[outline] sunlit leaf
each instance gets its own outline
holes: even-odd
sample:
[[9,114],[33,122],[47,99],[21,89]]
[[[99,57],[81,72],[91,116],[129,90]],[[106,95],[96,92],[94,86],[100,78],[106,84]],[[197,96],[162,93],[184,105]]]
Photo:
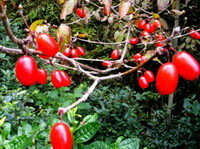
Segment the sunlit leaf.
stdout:
[[57,31],[57,35],[58,41],[60,48],[60,52],[64,52],[65,46],[65,44],[69,44],[71,39],[71,28],[68,26],[64,24],[61,24],[58,29]]
[[30,26],[30,30],[32,31],[35,31],[38,26],[43,24],[43,21],[45,20],[38,20],[34,21]]
[[75,7],[77,6],[78,0],[68,0],[64,3],[60,17],[60,19],[64,19],[65,21],[66,16],[72,13]]
[[1,127],[6,119],[6,117],[2,117],[4,118],[0,119],[0,127]]
[[128,13],[131,6],[131,5],[130,1],[128,1],[122,0],[120,3],[119,10],[119,14],[121,18],[122,18],[128,14],[126,13]]
[[158,13],[154,13],[153,12],[152,17],[156,19],[160,18],[160,15]]
[[62,4],[66,1],[64,0],[58,0],[59,5],[60,4]]
[[167,8],[169,3],[169,0],[157,0],[157,2],[158,10],[161,11]]

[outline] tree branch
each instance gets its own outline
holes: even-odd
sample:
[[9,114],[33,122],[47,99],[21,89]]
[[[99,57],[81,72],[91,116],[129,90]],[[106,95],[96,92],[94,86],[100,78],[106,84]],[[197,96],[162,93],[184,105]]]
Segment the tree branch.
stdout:
[[91,94],[95,89],[99,82],[99,81],[97,78],[92,85],[82,97],[75,102],[69,106],[65,108],[61,107],[58,109],[58,114],[62,114],[61,113],[63,114],[75,107],[79,104],[86,101]]

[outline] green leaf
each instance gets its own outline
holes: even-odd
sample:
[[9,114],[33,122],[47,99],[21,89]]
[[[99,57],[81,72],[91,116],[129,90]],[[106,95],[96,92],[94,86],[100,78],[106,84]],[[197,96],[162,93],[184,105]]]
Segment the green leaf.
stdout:
[[86,149],[112,149],[109,144],[106,143],[101,141],[97,141],[95,142],[94,142],[89,145],[84,148]]
[[76,144],[77,143],[82,143],[87,141],[91,139],[96,133],[99,129],[100,128],[100,124],[97,122],[91,122],[93,123],[89,123],[85,125],[84,125],[75,131],[74,136]]
[[120,143],[118,147],[120,148],[118,149],[139,149],[139,139],[135,138],[131,138],[126,140],[125,140]]
[[13,148],[18,149],[24,149],[29,147],[33,145],[33,143],[31,139],[32,138],[30,138],[25,135],[21,135],[23,136],[19,136],[14,139],[8,143],[3,146],[7,149],[15,149]]
[[2,132],[2,139],[5,140],[6,140],[9,134],[10,134],[11,128],[11,124],[9,123],[4,123],[4,128]]
[[5,120],[6,120],[6,117],[3,117],[0,121],[0,127],[3,125]]
[[77,106],[79,110],[80,109],[89,109],[93,106],[90,105],[90,103],[82,103]]
[[93,114],[95,115],[87,115],[82,121],[82,123],[87,124],[87,123],[96,122],[98,118],[99,117],[97,113]]

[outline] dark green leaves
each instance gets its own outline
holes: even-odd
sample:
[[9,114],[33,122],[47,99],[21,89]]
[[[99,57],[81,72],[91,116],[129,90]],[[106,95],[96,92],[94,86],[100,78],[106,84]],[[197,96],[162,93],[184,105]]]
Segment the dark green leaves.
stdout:
[[97,122],[91,122],[93,123],[89,123],[87,124],[82,126],[76,130],[74,134],[75,142],[78,143],[82,143],[87,141],[91,139],[96,133],[100,127],[100,124]]

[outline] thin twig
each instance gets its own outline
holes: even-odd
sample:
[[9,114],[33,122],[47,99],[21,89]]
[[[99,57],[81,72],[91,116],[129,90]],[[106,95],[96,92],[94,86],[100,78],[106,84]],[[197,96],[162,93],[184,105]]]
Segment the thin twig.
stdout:
[[97,78],[92,85],[82,97],[75,102],[69,106],[65,108],[61,107],[58,109],[58,114],[62,113],[63,114],[75,107],[79,104],[86,101],[90,95],[91,93],[92,95],[92,93],[95,89],[99,82],[99,81]]

